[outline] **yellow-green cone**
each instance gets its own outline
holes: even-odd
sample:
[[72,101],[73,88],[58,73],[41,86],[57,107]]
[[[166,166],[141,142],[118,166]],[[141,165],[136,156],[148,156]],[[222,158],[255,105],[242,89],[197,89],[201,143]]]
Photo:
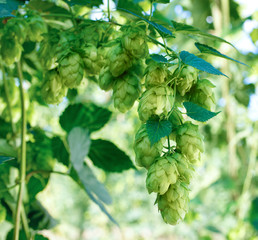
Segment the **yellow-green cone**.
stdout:
[[[185,66],[181,71],[180,75],[179,76],[176,81],[177,81],[177,89],[181,96],[184,96],[191,88],[194,83],[196,83],[198,74],[196,69],[190,66]],[[176,70],[174,74],[174,75],[177,74],[178,70]]]
[[135,137],[134,148],[135,153],[136,157],[135,159],[136,163],[137,166],[144,167],[148,169],[155,160],[156,158],[160,156],[161,153],[163,148],[162,140],[151,145],[146,129],[146,125],[144,123],[137,132]]
[[107,68],[103,68],[101,69],[99,74],[98,83],[101,89],[106,91],[111,89],[113,87],[115,80],[115,79],[110,72],[108,66]]
[[40,42],[43,38],[42,34],[47,32],[47,26],[43,19],[40,16],[36,15],[32,15],[27,18],[28,28],[28,37],[30,40],[31,41],[36,42]]
[[161,194],[159,195],[163,195],[168,189],[171,184],[175,184],[177,180],[179,174],[176,166],[176,162],[171,156],[167,155],[155,159],[157,160],[152,164],[148,170],[146,181],[146,186],[149,193],[155,192]]
[[138,110],[139,117],[141,121],[146,122],[151,116],[155,115],[162,116],[166,116],[168,112],[172,109],[174,103],[174,99],[173,90],[170,88],[166,86],[156,86],[147,90],[143,93],[139,103]]
[[100,67],[98,63],[98,52],[96,47],[92,44],[88,44],[83,48],[84,52],[83,58],[84,66],[85,71],[87,75],[94,75],[100,72]]
[[125,112],[131,108],[136,100],[139,96],[141,91],[140,80],[136,74],[130,72],[115,80],[113,88],[114,106],[121,112]]
[[213,110],[213,109],[215,105],[215,98],[214,94],[213,89],[215,86],[210,81],[206,79],[201,79],[203,80],[198,80],[196,85],[193,88],[190,93],[190,101],[195,103],[209,110]]
[[127,53],[121,46],[120,44],[119,44],[112,46],[108,53],[109,62],[109,66],[111,74],[115,77],[117,77],[121,75],[132,66],[132,59]]
[[204,149],[203,137],[198,130],[198,125],[195,125],[190,122],[185,122],[184,124],[179,127],[176,134],[176,138],[177,148],[181,151],[192,164],[196,164],[200,161],[201,157],[201,153],[202,151],[203,153]]
[[81,58],[79,54],[74,52],[70,52],[60,60],[59,65],[59,69],[60,75],[63,85],[69,88],[74,88],[79,86],[83,78],[83,72],[84,72],[82,59]]
[[167,192],[163,195],[158,195],[156,202],[158,203],[158,208],[160,211],[164,221],[169,224],[174,225],[178,224],[181,220],[183,220],[188,210],[189,194],[188,189],[184,186],[182,185],[180,181],[177,182],[177,183],[170,186]]
[[46,78],[44,83],[43,84],[41,92],[42,93],[42,97],[47,104],[57,104],[63,101],[63,97],[65,97],[67,93],[67,89],[62,83],[59,75],[55,70],[51,70],[46,74]]

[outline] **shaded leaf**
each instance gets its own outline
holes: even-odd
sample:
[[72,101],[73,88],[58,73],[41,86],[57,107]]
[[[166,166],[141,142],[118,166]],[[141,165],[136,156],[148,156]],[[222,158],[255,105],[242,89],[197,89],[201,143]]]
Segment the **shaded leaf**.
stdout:
[[89,154],[89,158],[91,159],[95,166],[96,166],[105,170],[105,171],[112,172],[121,172],[124,170],[131,169],[129,168],[134,168],[134,166],[132,162],[128,156],[114,144],[111,142],[104,140],[98,139],[96,140],[92,140]]
[[54,137],[53,139],[52,137],[52,145],[53,157],[57,159],[58,161],[67,166],[69,165],[69,153],[68,153],[62,140],[58,137]]
[[168,63],[168,61],[164,56],[157,54],[151,54],[150,56],[152,59],[153,60],[159,63]]
[[170,2],[170,0],[153,0],[153,2],[157,3],[161,3],[165,4]]
[[16,158],[10,157],[0,156],[0,164],[4,163],[8,161],[14,160]]
[[201,122],[205,122],[210,119],[214,117],[221,112],[213,112],[209,111],[204,108],[203,108],[196,104],[191,102],[184,102],[183,104],[187,112],[186,115],[193,119]]
[[196,42],[195,45],[201,53],[204,53],[213,55],[227,59],[231,60],[236,62],[247,66],[246,64],[234,59],[227,56],[221,53],[215,49],[207,45]]
[[14,17],[14,15],[12,13],[15,9],[16,11],[19,5],[23,5],[25,1],[21,0],[1,0],[0,3],[0,18],[5,17]]
[[5,139],[0,139],[0,155],[5,156],[12,157],[16,157],[17,155],[17,153],[14,147],[13,147],[9,144],[8,143]]
[[41,0],[31,0],[27,5],[27,7],[32,8],[30,9],[36,10],[40,12],[55,13],[60,14],[64,14],[71,15],[71,13],[67,10],[64,8],[58,6],[54,3],[49,1]]
[[208,73],[216,75],[222,75],[227,77],[226,75],[221,72],[217,69],[212,66],[212,65],[201,58],[198,57],[193,54],[190,53],[186,51],[181,51],[180,53],[180,57],[184,63],[202,71],[208,72]]
[[111,116],[112,112],[104,108],[96,106],[95,104],[91,103],[83,105],[84,104],[78,104],[70,105],[68,106],[60,117],[59,121],[62,128],[68,132],[73,128],[78,126],[79,127],[87,128],[90,132],[96,131],[102,128],[109,120]]
[[213,35],[202,31],[197,28],[194,27],[183,23],[179,23],[175,21],[172,20],[173,25],[176,32],[180,32],[188,34],[191,34],[203,37],[205,37],[218,41],[226,43],[230,45],[235,48],[231,43],[225,40],[224,39]]
[[104,3],[103,2],[102,0],[64,0],[64,2],[65,2],[70,6],[78,5],[91,7],[96,6],[98,6]]
[[148,120],[146,124],[146,128],[149,139],[152,145],[157,142],[163,137],[167,136],[171,133],[172,129],[172,124],[170,121],[166,120],[158,121],[160,120]]

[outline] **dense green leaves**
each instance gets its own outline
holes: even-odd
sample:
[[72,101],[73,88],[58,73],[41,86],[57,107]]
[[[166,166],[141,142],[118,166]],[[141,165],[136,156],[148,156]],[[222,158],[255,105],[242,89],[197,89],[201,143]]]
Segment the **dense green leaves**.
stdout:
[[201,122],[205,122],[220,113],[221,112],[213,112],[209,111],[204,108],[203,108],[196,104],[191,102],[184,102],[183,104],[185,108],[187,111],[186,115],[193,119]]
[[96,131],[103,127],[109,120],[111,116],[111,112],[108,110],[104,108],[99,107],[92,103],[89,103],[89,104],[82,105],[84,104],[79,104],[69,105],[65,110],[62,115],[61,115],[59,120],[62,127],[62,128],[68,132],[74,127],[78,127],[77,126],[89,129],[90,132]]
[[172,124],[170,121],[166,120],[160,120],[162,121],[156,120],[148,120],[146,124],[146,131],[147,129],[148,136],[152,145],[157,142],[163,137],[167,136],[171,133],[172,129]]
[[129,168],[134,168],[133,164],[129,157],[114,144],[111,142],[104,140],[99,139],[95,140],[92,140],[89,155],[89,157],[96,166],[103,169],[104,170],[110,172],[121,172],[124,170],[131,169]]
[[217,69],[212,66],[211,64],[200,58],[186,51],[181,51],[180,53],[180,57],[184,63],[202,71],[208,72],[208,73],[216,75],[222,75],[227,77],[226,75],[221,72]]
[[221,53],[215,49],[207,45],[196,42],[195,45],[201,53],[209,54],[213,55],[227,59],[234,61],[241,64],[245,65],[247,65],[239,61],[229,57]]

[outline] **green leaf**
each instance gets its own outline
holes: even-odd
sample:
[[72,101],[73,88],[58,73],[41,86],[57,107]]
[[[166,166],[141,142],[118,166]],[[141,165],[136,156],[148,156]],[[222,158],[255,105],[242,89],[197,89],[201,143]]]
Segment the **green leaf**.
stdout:
[[28,184],[27,182],[27,187],[30,201],[35,200],[36,195],[43,190],[46,186],[48,182],[48,179],[44,178],[42,175],[38,174],[34,174],[34,175],[30,177]]
[[59,121],[62,128],[68,132],[74,127],[78,126],[81,127],[89,129],[90,132],[96,131],[102,128],[109,120],[111,116],[112,112],[104,108],[99,107],[92,103],[91,103],[83,105],[84,104],[78,104],[70,105],[68,106],[60,117]]
[[159,63],[168,63],[168,61],[164,56],[157,54],[151,54],[150,56],[152,59],[153,60]]
[[189,34],[195,35],[203,37],[206,37],[217,41],[226,43],[230,45],[235,48],[231,43],[225,40],[224,39],[213,35],[202,31],[197,28],[194,27],[183,23],[179,23],[175,21],[172,20],[173,25],[176,32],[179,32]]
[[[0,117],[0,138],[6,138],[6,136],[7,134],[12,132],[12,128],[10,122],[5,121],[4,119]],[[1,92],[0,94],[2,94]]]
[[170,2],[170,0],[154,0],[153,2],[157,3],[161,3],[166,4]]
[[8,143],[5,139],[0,139],[0,155],[11,157],[16,157],[17,155],[17,153],[15,149],[9,144]]
[[41,0],[31,0],[26,6],[31,9],[36,10],[40,12],[50,13],[54,14],[55,13],[60,14],[64,14],[71,15],[71,13],[69,11],[62,7],[57,6],[55,3],[49,1]]
[[160,120],[162,121],[156,120],[148,120],[146,124],[146,128],[148,136],[152,145],[157,142],[163,137],[167,136],[171,133],[172,129],[172,124],[170,121],[166,120]]
[[251,204],[251,206],[249,214],[250,223],[252,224],[256,231],[258,231],[258,197],[254,198]]
[[152,21],[150,21],[143,17],[133,12],[126,9],[121,8],[117,8],[117,9],[122,11],[125,12],[129,13],[135,16],[148,23],[155,28],[160,32],[165,34],[170,35],[172,36],[172,32],[168,29],[161,25]]
[[78,5],[91,7],[96,6],[98,6],[104,3],[103,2],[102,0],[64,0],[64,2],[65,2],[70,6]]
[[109,194],[102,183],[99,182],[91,170],[88,166],[84,164],[84,159],[88,154],[90,146],[91,140],[90,142],[89,131],[82,128],[77,127],[72,129],[68,136],[68,143],[70,150],[70,156],[72,164],[74,168],[77,173],[79,178],[85,189],[89,191],[94,193],[101,201],[107,204],[111,204],[112,200]]
[[119,9],[119,8],[124,9],[130,10],[130,11],[134,13],[139,14],[141,15],[143,11],[143,10],[139,4],[137,3],[141,1],[139,0],[117,0],[116,8]]
[[196,42],[195,45],[200,52],[202,53],[214,55],[220,57],[231,60],[244,65],[249,66],[247,65],[246,64],[234,59],[227,56],[221,53],[215,49],[207,45]]
[[1,0],[0,3],[0,18],[5,17],[14,17],[14,15],[12,13],[15,9],[16,11],[19,5],[23,5],[24,3],[24,1],[20,0]]
[[190,53],[186,51],[181,51],[180,53],[180,57],[184,63],[202,71],[208,72],[208,73],[216,75],[222,75],[227,77],[226,75],[221,72],[217,69],[212,66],[212,65],[201,58],[198,57],[193,54]]
[[42,235],[38,234],[36,234],[34,238],[34,240],[48,240],[50,239]]
[[104,140],[99,139],[95,140],[92,140],[89,155],[89,157],[92,161],[94,165],[108,172],[121,172],[124,170],[126,170],[134,167],[133,163],[127,155],[115,145],[111,142]]
[[58,137],[54,137],[53,139],[52,137],[52,145],[53,157],[57,159],[58,161],[67,166],[69,166],[69,153],[68,153],[62,140]]
[[205,122],[210,119],[214,117],[221,112],[213,112],[206,110],[208,109],[203,108],[196,104],[191,102],[184,102],[183,104],[187,112],[186,115],[193,119],[201,122]]
[[16,158],[10,157],[0,156],[0,164],[4,163],[8,161],[14,160]]

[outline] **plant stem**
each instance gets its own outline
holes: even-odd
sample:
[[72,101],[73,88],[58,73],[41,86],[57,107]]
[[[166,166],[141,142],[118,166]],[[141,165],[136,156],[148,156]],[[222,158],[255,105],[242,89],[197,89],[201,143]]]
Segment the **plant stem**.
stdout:
[[170,154],[170,142],[169,135],[167,135],[168,147],[168,151]]
[[25,185],[26,167],[26,119],[25,102],[24,98],[23,79],[21,65],[21,61],[17,62],[17,67],[20,85],[20,90],[21,110],[21,116],[22,120],[21,129],[22,130],[21,135],[21,142],[20,163],[20,177],[18,199],[17,199],[15,216],[14,235],[13,239],[15,240],[19,240],[20,219],[21,215],[22,205],[22,199]]
[[48,170],[34,170],[27,174],[26,178],[26,182],[28,182],[33,175],[38,173],[41,174],[39,173],[44,174],[50,174],[52,173],[64,175],[68,175],[68,173],[56,171]]
[[107,0],[108,10],[108,17],[109,23],[111,21],[110,8],[110,0]]

